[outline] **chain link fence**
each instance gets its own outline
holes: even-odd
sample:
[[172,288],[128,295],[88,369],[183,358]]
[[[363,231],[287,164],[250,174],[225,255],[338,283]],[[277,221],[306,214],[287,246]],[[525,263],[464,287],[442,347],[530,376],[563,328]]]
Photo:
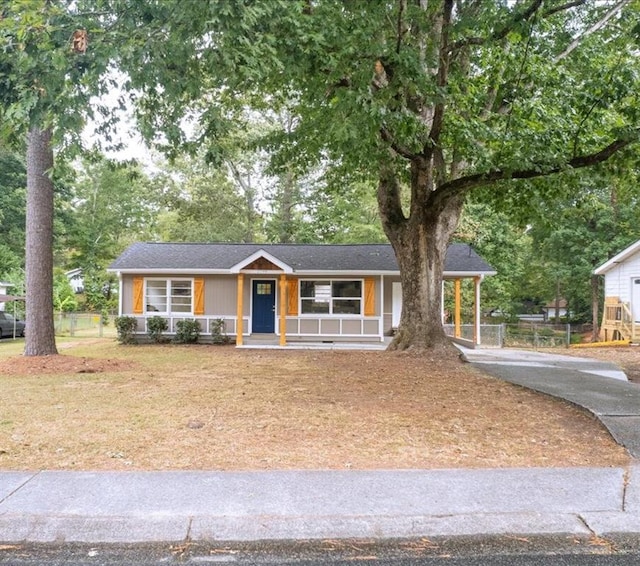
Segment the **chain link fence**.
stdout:
[[55,313],[54,318],[55,333],[57,336],[86,337],[104,337],[102,336],[115,337],[117,334],[114,322],[114,317],[110,317],[103,319],[102,315],[95,313]]
[[[568,347],[573,341],[572,336],[583,331],[581,326],[573,327],[569,324],[561,325],[522,322],[514,324],[480,324],[480,331],[481,346],[499,348],[507,347],[520,348],[530,348],[535,349],[539,348]],[[474,337],[474,325],[464,323],[461,327],[461,338],[472,341]],[[454,325],[445,325],[445,330],[448,336],[454,336]]]

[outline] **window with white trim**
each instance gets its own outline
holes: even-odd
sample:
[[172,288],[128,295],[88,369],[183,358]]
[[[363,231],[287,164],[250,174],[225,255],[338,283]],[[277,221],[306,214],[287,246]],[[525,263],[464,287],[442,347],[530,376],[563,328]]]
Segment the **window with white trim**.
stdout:
[[145,294],[145,313],[164,313],[191,314],[193,311],[193,281],[190,279],[146,279]]
[[362,315],[363,309],[363,280],[300,280],[300,314],[347,315]]

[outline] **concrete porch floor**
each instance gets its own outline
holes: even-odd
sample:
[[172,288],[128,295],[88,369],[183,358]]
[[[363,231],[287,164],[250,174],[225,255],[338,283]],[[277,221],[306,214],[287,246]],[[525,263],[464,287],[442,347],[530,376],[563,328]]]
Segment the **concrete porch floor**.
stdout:
[[279,346],[279,337],[267,336],[259,336],[257,337],[245,337],[241,346],[236,346],[237,348],[252,349],[274,349],[291,350],[295,349],[322,350],[367,350],[380,351],[385,350],[391,341],[392,337],[385,337],[384,342],[315,342],[311,341],[307,342],[289,342],[284,346]]

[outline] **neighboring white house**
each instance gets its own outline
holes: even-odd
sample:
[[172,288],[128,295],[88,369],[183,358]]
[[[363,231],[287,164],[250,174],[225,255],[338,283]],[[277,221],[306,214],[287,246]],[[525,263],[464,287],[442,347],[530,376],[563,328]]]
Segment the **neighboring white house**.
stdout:
[[81,268],[77,268],[65,272],[66,277],[67,277],[72,288],[75,294],[84,293],[84,281],[83,272]]
[[640,239],[594,270],[594,274],[605,276],[605,304],[601,329],[602,338],[606,340],[622,339],[636,341],[640,338]]
[[568,315],[567,306],[567,301],[564,299],[560,299],[558,306],[558,314],[556,314],[556,301],[551,301],[541,308],[543,312],[545,322],[554,321],[558,317],[565,317]]

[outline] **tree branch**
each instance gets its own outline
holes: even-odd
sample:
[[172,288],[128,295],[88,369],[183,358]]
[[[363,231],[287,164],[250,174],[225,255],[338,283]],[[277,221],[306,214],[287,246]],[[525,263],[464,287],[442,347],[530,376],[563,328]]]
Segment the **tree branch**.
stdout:
[[526,21],[530,18],[539,10],[543,3],[543,0],[533,0],[529,7],[521,12],[515,14],[511,21],[504,25],[502,28],[495,31],[487,37],[471,37],[460,40],[452,44],[451,50],[455,51],[469,45],[483,45],[488,42],[502,39],[507,36],[512,29],[520,22]]
[[598,21],[573,40],[563,52],[554,58],[553,62],[556,63],[569,56],[581,43],[588,36],[604,27],[609,20],[627,5],[630,4],[631,0],[621,0],[615,5]]
[[407,148],[398,144],[393,138],[393,137],[389,131],[384,125],[380,129],[380,135],[383,141],[385,141],[394,152],[400,156],[408,160],[416,159],[419,155],[411,151]]
[[377,197],[380,214],[385,233],[394,232],[399,228],[406,223],[406,218],[402,210],[400,185],[393,169],[389,164],[384,164],[381,168],[379,178]]
[[397,26],[397,30],[396,53],[399,54],[401,49],[403,34],[402,25],[404,12],[406,8],[406,0],[398,0],[399,7],[398,11]]
[[[542,6],[544,0],[534,0],[529,7],[514,16],[512,20],[499,29],[495,31],[490,35],[486,37],[471,37],[459,40],[452,45],[452,52],[464,47],[470,45],[483,45],[491,41],[495,41],[505,38],[508,34],[518,23],[529,20]],[[581,6],[587,3],[587,0],[573,0],[561,5],[553,7],[543,11],[540,15],[544,18],[552,16],[558,13],[567,11],[575,7]]]
[[548,169],[538,168],[527,169],[518,171],[496,170],[454,179],[439,186],[435,192],[442,197],[462,192],[504,180],[517,179],[529,179],[546,176],[558,173],[568,169],[577,169],[592,166],[606,161],[617,152],[637,141],[640,136],[640,130],[636,130],[633,136],[616,140],[597,152],[572,158],[562,165],[554,166]]
[[[445,0],[443,8],[441,32],[441,38],[439,52],[439,63],[436,79],[438,88],[443,88],[447,85],[450,61],[449,42],[449,32],[453,9],[453,0]],[[443,124],[445,108],[445,102],[441,100],[435,104],[433,119],[428,142],[429,146],[425,146],[424,153],[426,155],[433,145],[437,145],[439,140]]]
[[587,0],[574,0],[565,4],[551,8],[550,8],[543,13],[543,17],[547,17],[559,12],[565,11],[574,7],[580,6],[586,3]]

